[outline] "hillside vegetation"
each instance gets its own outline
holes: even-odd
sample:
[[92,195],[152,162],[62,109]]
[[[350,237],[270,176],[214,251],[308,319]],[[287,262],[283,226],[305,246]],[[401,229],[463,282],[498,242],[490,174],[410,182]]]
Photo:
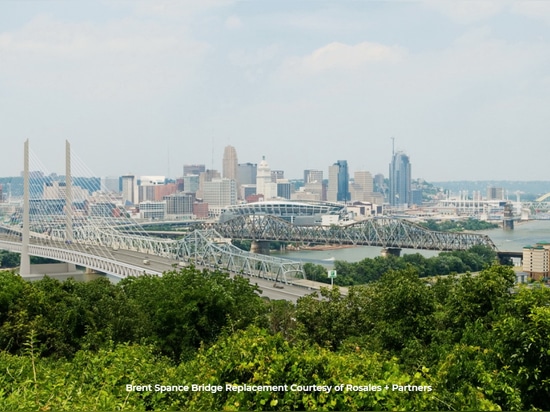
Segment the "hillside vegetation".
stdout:
[[[496,265],[485,268],[479,275],[450,276],[427,283],[413,266],[388,271],[368,285],[351,287],[347,296],[342,296],[337,288],[301,298],[297,303],[263,300],[245,278],[230,279],[227,274],[187,268],[167,273],[162,277],[146,276],[124,280],[115,285],[102,278],[88,283],[47,279],[31,283],[8,271],[0,272],[0,404],[0,410],[317,410],[503,410],[550,409],[550,289],[537,284],[514,289],[514,273],[510,268]],[[278,385],[278,390],[258,390],[257,385]]]

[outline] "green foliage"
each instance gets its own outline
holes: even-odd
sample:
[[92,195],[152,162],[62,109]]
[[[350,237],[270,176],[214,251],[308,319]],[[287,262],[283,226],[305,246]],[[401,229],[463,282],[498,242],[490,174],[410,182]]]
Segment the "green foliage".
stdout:
[[430,219],[425,222],[421,222],[420,225],[428,229],[433,231],[450,232],[461,232],[465,230],[470,231],[486,230],[490,229],[499,228],[498,224],[493,223],[470,218],[466,220],[461,220],[457,221],[453,220],[442,221],[438,221]]
[[0,250],[0,267],[3,268],[15,268],[19,266],[20,264],[20,254],[3,250]]
[[5,270],[7,271],[0,271],[0,324],[4,322],[9,312],[25,287],[25,283],[21,277],[13,272]]
[[[409,375],[402,371],[394,360],[384,361],[374,354],[363,352],[334,353],[323,347],[307,345],[291,345],[278,334],[270,335],[261,329],[250,328],[219,341],[208,349],[201,350],[194,360],[181,366],[184,376],[193,377],[194,381],[226,386],[224,384],[277,385],[284,387],[277,391],[255,391],[206,393],[202,392],[190,393],[183,402],[183,408],[195,410],[315,410],[432,409],[438,406],[438,402],[431,392],[403,392],[381,389],[387,384],[409,385],[430,385],[423,373]],[[380,386],[381,391],[357,391],[349,390],[335,391],[334,387],[341,384],[367,387],[367,385]],[[313,384],[331,386],[331,392],[292,390],[292,385],[308,386]]]
[[[420,276],[420,271],[429,269],[429,259],[413,256],[404,262],[406,268],[388,271],[367,285],[350,287],[346,296],[336,287],[292,302],[263,300],[245,278],[230,279],[226,274],[189,268],[156,276],[127,279],[114,286],[105,279],[88,283],[58,282],[48,278],[29,284],[11,272],[0,273],[0,376],[0,410],[347,410],[550,410],[550,289],[537,284],[515,289],[513,269],[492,265],[478,274],[429,279]],[[363,386],[420,385],[432,387],[432,391],[371,390],[367,391],[291,391],[291,385],[341,385]],[[126,385],[177,385],[206,384],[223,385],[220,391],[180,391],[163,393],[153,390],[126,392]],[[225,390],[225,384],[287,385],[288,390],[234,392]],[[388,265],[402,265],[395,257]]]
[[[421,277],[429,277],[447,275],[455,273],[477,272],[491,266],[496,260],[498,254],[487,246],[474,246],[466,251],[441,252],[438,256],[427,258],[419,254],[408,254],[401,257],[394,256],[367,258],[355,263],[340,261],[334,261],[334,269],[338,271],[338,276],[334,281],[335,285],[344,286],[361,285],[376,281],[389,271],[400,271],[409,268],[415,269]],[[326,274],[326,270],[323,266],[306,263],[304,267],[307,278],[326,283],[331,283]]]
[[92,410],[166,410],[174,407],[169,395],[156,392],[126,392],[126,384],[140,385],[146,383],[159,383],[174,380],[175,369],[166,360],[155,355],[151,347],[143,346],[121,346],[116,348],[97,352],[79,351],[71,361],[39,358],[32,362],[30,356],[14,356],[0,351],[0,368],[3,372],[0,376],[0,411],[26,410],[57,411]]
[[252,241],[248,240],[246,240],[232,239],[231,243],[235,246],[242,250],[246,251],[250,251]]
[[193,267],[164,273],[162,277],[147,275],[124,280],[118,284],[144,317],[144,330],[148,331],[148,340],[156,345],[166,355],[175,360],[190,357],[203,342],[210,343],[214,341],[225,327],[236,329],[242,328],[259,319],[265,311],[265,306],[257,294],[257,287],[251,286],[247,279],[238,276],[231,280],[227,274],[220,272],[200,271]]

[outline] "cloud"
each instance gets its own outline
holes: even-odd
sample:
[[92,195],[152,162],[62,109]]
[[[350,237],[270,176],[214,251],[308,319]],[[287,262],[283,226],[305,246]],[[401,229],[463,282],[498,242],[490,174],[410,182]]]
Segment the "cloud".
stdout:
[[238,29],[242,27],[242,23],[239,17],[232,15],[227,18],[225,22],[225,27],[228,29]]
[[80,23],[67,23],[55,20],[48,16],[38,16],[16,31],[0,33],[0,53],[3,63],[0,67],[0,75],[23,88],[66,93],[89,99],[128,99],[145,98],[184,84],[193,76],[193,71],[208,49],[208,45],[192,40],[183,28],[165,27],[161,23],[146,22],[130,18],[104,24]]
[[333,42],[314,51],[310,54],[302,57],[296,57],[288,59],[284,64],[283,71],[298,73],[306,75],[338,70],[355,70],[370,64],[375,64],[385,62],[395,63],[400,61],[404,56],[404,51],[402,48],[369,42],[364,42],[354,45],[349,45],[337,42]]
[[511,8],[512,12],[532,18],[532,19],[541,20],[550,25],[550,2],[546,1],[517,1],[512,3]]
[[457,23],[466,24],[475,23],[489,18],[500,13],[507,7],[507,0],[479,0],[465,1],[443,0],[424,0],[422,3],[425,7],[433,9],[447,16]]

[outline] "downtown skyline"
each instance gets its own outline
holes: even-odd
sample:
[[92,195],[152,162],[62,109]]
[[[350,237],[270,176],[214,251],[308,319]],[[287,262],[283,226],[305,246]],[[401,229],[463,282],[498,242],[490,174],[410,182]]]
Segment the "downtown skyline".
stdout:
[[366,170],[387,175],[394,137],[396,150],[407,152],[414,166],[413,177],[433,181],[456,180],[545,180],[550,124],[545,108],[550,101],[549,44],[550,5],[545,2],[478,1],[261,2],[224,1],[186,2],[60,2],[0,2],[0,130],[2,134],[0,176],[18,176],[22,168],[22,145],[27,138],[49,172],[63,174],[63,143],[66,138],[96,176],[132,174],[179,176],[183,164],[200,163],[221,172],[223,149],[230,144],[238,150],[239,162],[259,163],[264,154],[273,168],[283,169],[287,178],[301,178],[304,169],[326,170],[337,159],[347,159],[351,170]]

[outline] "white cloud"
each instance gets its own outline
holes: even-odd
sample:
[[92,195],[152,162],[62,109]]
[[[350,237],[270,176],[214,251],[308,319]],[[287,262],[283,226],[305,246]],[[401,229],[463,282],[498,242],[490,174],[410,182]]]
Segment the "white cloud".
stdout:
[[288,59],[284,64],[284,72],[293,72],[307,75],[320,73],[335,70],[353,70],[358,69],[366,65],[384,62],[389,62],[393,63],[401,61],[405,54],[402,48],[369,42],[364,42],[354,45],[349,45],[337,42],[333,42],[314,51],[307,56]]
[[102,25],[87,23],[63,23],[44,15],[32,20],[18,31],[0,33],[0,56],[3,62],[0,68],[0,73],[11,82],[27,88],[46,91],[64,92],[86,98],[98,99],[115,98],[125,100],[147,97],[184,84],[193,76],[193,71],[208,48],[205,44],[193,41],[187,35],[184,28],[178,30],[168,29],[157,23],[148,23],[129,18]]
[[234,15],[232,15],[227,18],[225,22],[225,27],[228,29],[238,29],[242,27],[242,23],[239,17]]
[[550,24],[550,2],[546,1],[517,1],[512,3],[511,7],[511,11],[515,13],[523,15],[537,20],[541,20],[549,24]]

